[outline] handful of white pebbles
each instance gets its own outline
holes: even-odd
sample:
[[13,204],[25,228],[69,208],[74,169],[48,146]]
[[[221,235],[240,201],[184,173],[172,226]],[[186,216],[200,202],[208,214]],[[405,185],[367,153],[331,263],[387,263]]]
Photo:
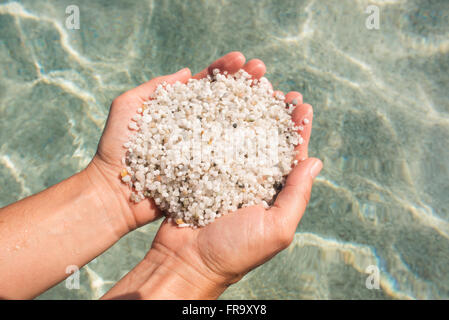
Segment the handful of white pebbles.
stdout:
[[212,75],[200,80],[190,79],[187,84],[180,83],[159,85],[152,96],[138,111],[129,126],[135,132],[124,146],[128,149],[123,161],[122,181],[133,189],[131,200],[138,202],[146,198],[152,198],[161,210],[181,227],[192,227],[205,226],[226,213],[240,208],[259,204],[266,208],[271,205],[276,194],[285,182],[286,177],[296,163],[294,147],[304,141],[299,133],[303,128],[292,121],[291,115],[295,106],[286,104],[282,95],[275,96],[267,79],[253,80],[243,69],[232,75],[219,73],[217,68]]

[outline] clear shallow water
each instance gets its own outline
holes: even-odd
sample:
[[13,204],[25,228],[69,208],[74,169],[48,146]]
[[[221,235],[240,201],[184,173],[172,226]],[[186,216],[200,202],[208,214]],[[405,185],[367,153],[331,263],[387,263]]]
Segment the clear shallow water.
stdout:
[[[268,67],[267,76],[277,89],[302,91],[305,100],[314,106],[315,115],[310,154],[324,160],[324,168],[314,187],[311,202],[290,247],[225,292],[222,298],[350,298],[444,298],[449,299],[449,105],[447,97],[449,86],[449,1],[385,0],[295,1],[45,1],[0,2],[0,207],[45,188],[71,175],[86,165],[94,154],[111,100],[120,93],[155,76],[173,72],[187,65],[195,72],[223,54],[233,50],[240,50],[249,58],[262,58]],[[68,290],[62,282],[39,298],[97,299],[144,256],[157,229],[156,223],[133,232],[81,270],[81,290]],[[73,3],[80,7],[81,30],[68,30],[65,26],[65,8]],[[367,30],[365,9],[371,3],[380,8],[380,30]],[[365,284],[369,264],[380,268],[380,290],[368,290]]]

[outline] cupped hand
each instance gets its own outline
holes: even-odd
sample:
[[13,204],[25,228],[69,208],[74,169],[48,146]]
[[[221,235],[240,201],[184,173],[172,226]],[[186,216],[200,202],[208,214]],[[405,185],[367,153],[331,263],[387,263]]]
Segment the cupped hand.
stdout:
[[[199,279],[203,279],[209,287],[212,282],[224,288],[237,281],[247,272],[268,260],[291,243],[298,224],[303,215],[309,200],[313,182],[322,167],[321,160],[313,158],[308,158],[308,147],[312,126],[313,111],[311,105],[303,103],[301,94],[297,92],[291,92],[286,95],[286,103],[295,103],[297,107],[292,116],[296,124],[305,127],[301,132],[304,139],[303,143],[297,146],[298,153],[296,158],[299,162],[291,172],[282,191],[278,195],[273,206],[267,210],[260,206],[247,207],[224,215],[205,227],[195,229],[178,227],[167,219],[162,224],[154,240],[146,259],[152,260],[156,255],[159,262],[170,260],[176,261],[171,268],[185,279],[193,278],[195,287],[201,286]],[[265,71],[262,61],[257,60],[258,69]],[[259,72],[256,77],[262,76],[264,72]],[[199,77],[204,76],[208,73],[201,73]]]
[[[121,182],[120,173],[123,169],[122,160],[127,150],[122,146],[127,140],[132,131],[128,126],[132,118],[145,101],[149,100],[151,95],[160,83],[173,83],[177,81],[185,83],[192,77],[189,68],[184,68],[174,74],[158,77],[122,94],[112,102],[106,125],[95,156],[85,171],[87,172],[91,182],[99,190],[98,194],[101,201],[116,204],[117,210],[122,212],[124,228],[129,231],[155,220],[161,216],[160,212],[152,199],[146,199],[138,203],[134,203],[130,199],[131,191],[129,187]],[[231,52],[217,60],[192,78],[201,79],[211,73],[213,69],[217,68],[222,71],[233,73],[243,68],[255,78],[260,78],[265,72],[265,66],[262,61],[255,59],[245,63],[245,57],[239,52]]]

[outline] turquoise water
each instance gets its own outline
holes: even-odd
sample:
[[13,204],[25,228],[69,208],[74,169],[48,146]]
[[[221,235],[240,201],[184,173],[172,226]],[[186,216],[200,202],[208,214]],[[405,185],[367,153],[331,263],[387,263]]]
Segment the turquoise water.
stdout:
[[[449,298],[449,55],[449,1],[387,0],[206,1],[83,1],[69,0],[47,1],[30,0],[17,2],[0,2],[0,207],[52,185],[85,167],[93,155],[103,127],[111,100],[120,93],[155,76],[173,72],[187,65],[195,72],[229,51],[240,50],[249,58],[260,58],[267,64],[267,76],[277,89],[302,91],[305,100],[314,106],[315,115],[310,154],[324,160],[324,168],[314,187],[312,199],[291,246],[268,263],[255,270],[223,294],[222,298],[337,299]],[[92,299],[100,297],[144,256],[157,229],[157,223],[134,231],[81,270],[79,290],[68,290],[63,282],[39,298]],[[80,8],[80,30],[67,30],[65,8],[73,3]],[[366,28],[366,7],[371,4],[379,8],[379,31]],[[368,289],[365,284],[370,264],[380,269],[380,289]]]

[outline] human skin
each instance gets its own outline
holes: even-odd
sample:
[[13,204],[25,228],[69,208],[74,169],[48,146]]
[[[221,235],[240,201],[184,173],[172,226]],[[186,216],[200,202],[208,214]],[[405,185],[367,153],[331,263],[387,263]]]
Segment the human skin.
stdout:
[[[273,206],[267,210],[260,206],[247,207],[227,214],[205,227],[195,229],[189,228],[178,228],[175,223],[164,220],[145,258],[106,294],[102,299],[217,299],[227,287],[241,279],[246,273],[267,261],[290,244],[294,236],[295,231],[309,201],[313,180],[322,168],[320,159],[308,158],[308,147],[312,125],[313,111],[311,106],[303,103],[301,94],[297,92],[289,92],[286,96],[286,103],[296,102],[297,106],[292,116],[295,123],[305,126],[301,133],[305,142],[297,147],[299,164],[290,173],[283,189],[277,197]],[[247,66],[254,78],[260,78],[265,72],[265,65],[259,60],[253,60],[251,69]],[[225,70],[232,73],[244,66],[244,57],[239,53],[232,53],[235,57],[231,68]],[[200,78],[206,76],[212,69],[208,68],[193,77]],[[307,125],[302,124],[305,117],[310,121]]]
[[[0,209],[0,298],[13,299],[24,299],[33,298],[67,277],[67,267],[74,265],[80,268],[106,250],[127,233],[162,216],[152,200],[147,199],[136,204],[129,200],[131,190],[119,180],[119,174],[122,168],[121,160],[125,153],[123,146],[129,135],[128,124],[136,111],[160,83],[186,82],[191,76],[190,70],[186,68],[174,74],[153,79],[123,94],[114,100],[111,106],[109,116],[95,156],[87,168],[67,179],[37,194]],[[164,220],[149,252],[140,264],[119,282],[104,298],[216,298],[232,283],[240,279],[242,275],[270,258],[288,244],[305,209],[311,189],[312,177],[316,175],[322,165],[318,159],[307,159],[299,163],[289,176],[285,188],[279,195],[273,207],[267,211],[257,206],[238,210],[223,217],[207,227],[199,229],[180,229]],[[240,52],[232,52],[219,59],[193,77],[202,78],[215,68],[232,73],[243,68],[255,78],[260,78],[265,72],[265,66],[262,61],[255,59],[245,64],[245,57]],[[305,117],[312,121],[312,109],[310,105],[303,104],[300,93],[292,92],[286,95],[286,101],[298,99],[298,106],[293,115],[294,120],[299,122]],[[305,128],[303,134],[305,141],[299,148],[298,160],[306,159],[311,127],[311,121]]]

